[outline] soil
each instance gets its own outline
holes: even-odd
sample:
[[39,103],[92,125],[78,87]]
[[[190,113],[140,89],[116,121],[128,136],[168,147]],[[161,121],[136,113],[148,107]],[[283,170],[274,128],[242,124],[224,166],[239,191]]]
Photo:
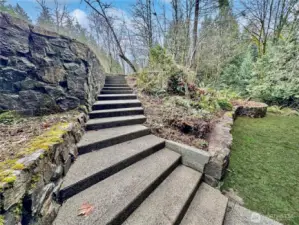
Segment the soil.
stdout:
[[150,127],[152,131],[156,136],[189,145],[206,150],[208,145],[206,138],[210,130],[211,121],[195,116],[187,109],[183,107],[176,105],[171,105],[167,99],[162,97],[150,95],[138,91],[135,78],[133,77],[127,77],[127,81],[130,87],[133,88],[136,93],[138,93],[138,99],[141,101],[144,108],[147,119],[145,126]]
[[15,159],[19,153],[23,150],[27,143],[35,137],[39,136],[44,132],[48,130],[54,125],[61,122],[67,122],[71,121],[78,112],[76,111],[69,111],[69,112],[38,117],[23,117],[17,116],[9,121],[10,122],[4,121],[0,121],[0,162]]

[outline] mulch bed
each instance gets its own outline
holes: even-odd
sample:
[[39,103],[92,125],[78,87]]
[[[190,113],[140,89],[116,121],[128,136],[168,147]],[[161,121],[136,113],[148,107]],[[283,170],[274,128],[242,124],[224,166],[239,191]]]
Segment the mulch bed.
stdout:
[[147,118],[145,125],[151,128],[152,132],[157,136],[185,144],[192,145],[192,146],[206,150],[207,148],[207,143],[205,139],[207,134],[210,130],[210,122],[203,119],[190,114],[186,109],[177,105],[173,105],[165,104],[165,100],[158,96],[147,95],[147,94],[138,92],[135,79],[131,77],[127,78],[128,83],[138,94],[138,98],[142,103],[145,110],[145,114]]

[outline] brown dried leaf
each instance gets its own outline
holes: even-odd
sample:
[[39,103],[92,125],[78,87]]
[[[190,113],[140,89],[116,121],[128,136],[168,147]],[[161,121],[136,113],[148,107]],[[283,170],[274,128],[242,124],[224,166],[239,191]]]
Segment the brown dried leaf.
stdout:
[[90,215],[93,211],[94,210],[94,206],[93,206],[90,204],[86,202],[87,203],[83,203],[79,210],[78,216],[86,216]]

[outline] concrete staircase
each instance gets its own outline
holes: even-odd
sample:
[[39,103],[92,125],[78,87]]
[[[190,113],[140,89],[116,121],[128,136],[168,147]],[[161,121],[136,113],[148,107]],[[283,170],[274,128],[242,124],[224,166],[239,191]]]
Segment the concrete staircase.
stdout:
[[[229,219],[225,218],[228,203],[228,199],[217,190],[202,182],[201,181],[205,160],[195,157],[203,157],[193,150],[185,152],[185,146],[172,142],[168,142],[151,134],[150,130],[141,124],[146,121],[141,104],[126,83],[124,76],[107,76],[105,85],[98,97],[98,101],[94,105],[89,120],[86,125],[86,133],[78,145],[79,156],[68,172],[60,189],[57,193],[56,199],[63,204],[54,223],[56,225],[99,225],[103,224],[148,225],[167,225],[172,224],[193,225],[252,224],[247,221],[241,221],[237,213],[229,213]],[[92,213],[88,216],[78,216],[78,210],[85,202],[93,206]],[[204,165],[197,165],[199,162]]]

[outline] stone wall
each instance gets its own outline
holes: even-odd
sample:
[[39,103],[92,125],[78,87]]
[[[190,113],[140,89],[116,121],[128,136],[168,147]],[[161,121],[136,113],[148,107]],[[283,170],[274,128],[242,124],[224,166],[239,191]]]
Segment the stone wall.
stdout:
[[0,13],[0,110],[15,110],[33,114],[51,113],[69,110],[84,105],[90,108],[99,89],[104,83],[105,76],[100,63],[95,54],[86,45],[68,37],[54,33],[33,25],[4,13]]
[[231,132],[233,125],[235,119],[239,116],[245,116],[253,118],[261,118],[266,116],[268,106],[266,104],[257,102],[243,102],[242,105],[235,105],[233,111],[227,112],[217,121],[215,123],[209,135],[208,140],[209,144],[208,149],[209,154],[210,152],[210,160],[206,165],[204,171],[204,176],[205,182],[213,186],[217,186],[220,180],[222,180],[226,172],[229,165],[230,156],[231,152],[231,147],[233,139]]
[[60,188],[63,178],[74,161],[78,154],[76,143],[79,141],[84,132],[84,128],[87,118],[86,114],[82,113],[77,116],[75,120],[61,127],[63,130],[60,142],[50,146],[48,150],[37,150],[31,154],[19,159],[17,163],[22,165],[23,169],[7,170],[14,178],[14,181],[9,183],[0,183],[0,224],[10,225],[23,224],[50,225],[55,218],[58,212],[60,206],[53,198]]

